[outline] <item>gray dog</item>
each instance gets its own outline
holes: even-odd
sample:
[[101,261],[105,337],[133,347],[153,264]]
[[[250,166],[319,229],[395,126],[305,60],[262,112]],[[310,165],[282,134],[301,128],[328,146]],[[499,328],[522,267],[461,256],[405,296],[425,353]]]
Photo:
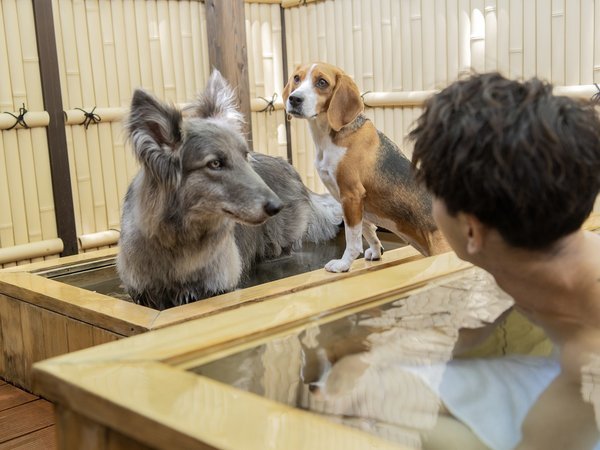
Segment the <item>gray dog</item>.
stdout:
[[330,195],[319,195],[308,190],[293,167],[283,159],[250,152],[241,131],[243,119],[235,104],[233,92],[218,71],[214,71],[203,94],[184,111],[161,102],[143,90],[135,90],[127,123],[128,134],[141,169],[131,183],[124,202],[117,270],[128,292],[136,303],[160,309],[183,304],[235,289],[250,265],[254,262],[280,256],[300,246],[303,240],[317,242],[331,239],[337,234],[342,218],[341,206]]

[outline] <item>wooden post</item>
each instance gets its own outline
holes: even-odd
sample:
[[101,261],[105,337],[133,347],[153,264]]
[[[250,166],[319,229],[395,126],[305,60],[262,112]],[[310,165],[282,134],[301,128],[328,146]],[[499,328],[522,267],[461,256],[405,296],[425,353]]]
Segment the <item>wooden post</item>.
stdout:
[[[282,51],[283,84],[284,87],[288,80],[289,75],[288,72],[287,44],[286,35],[285,9],[284,9],[280,4],[281,37]],[[287,119],[287,113],[284,106],[284,116],[286,136],[287,154],[288,163],[293,164],[293,159],[290,122]]]
[[252,149],[252,137],[250,97],[246,39],[245,26],[244,0],[205,0],[209,56],[209,67],[218,69],[221,73],[237,91],[238,103],[246,121],[244,131],[247,135],[247,140]]
[[47,129],[47,136],[52,179],[53,196],[58,238],[62,239],[64,247],[61,256],[77,254],[78,250],[72,192],[71,185],[63,110],[56,43],[52,9],[52,2],[47,0],[33,0],[33,8],[40,68],[44,106],[49,115],[50,119]]

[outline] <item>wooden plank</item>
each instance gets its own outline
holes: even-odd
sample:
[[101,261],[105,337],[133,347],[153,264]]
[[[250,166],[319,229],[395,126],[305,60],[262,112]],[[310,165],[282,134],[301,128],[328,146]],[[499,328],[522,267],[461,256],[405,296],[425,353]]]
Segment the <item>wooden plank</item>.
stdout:
[[63,240],[64,245],[63,256],[71,255],[78,253],[77,241],[68,158],[59,72],[52,7],[52,2],[45,0],[33,0],[33,8],[36,28],[35,32],[38,48],[44,106],[50,117],[50,121],[47,130],[48,147],[50,154],[50,167],[52,175],[52,187],[58,236]]
[[130,438],[124,435],[113,430],[108,429],[107,442],[107,450],[153,450],[144,444]]
[[23,350],[21,356],[24,372],[23,372],[20,385],[30,389],[31,385],[31,367],[33,363],[42,360],[46,358],[45,343],[45,338],[43,330],[43,310],[35,306],[21,302],[20,307],[21,327],[23,343]]
[[38,397],[9,384],[5,383],[0,386],[0,412],[38,399]]
[[42,325],[45,342],[46,357],[48,358],[60,355],[68,352],[67,325],[67,318],[51,311],[45,311],[42,320]]
[[55,426],[53,425],[19,437],[0,444],[0,450],[55,450],[57,447]]
[[93,334],[93,327],[89,324],[73,320],[68,320],[67,325],[67,336],[69,352],[71,352],[90,347],[94,345]]
[[53,407],[51,403],[41,399],[40,399],[0,412],[0,421],[3,425],[0,429],[0,444],[18,437],[47,427],[53,425],[54,421]]
[[351,271],[343,273],[331,273],[321,269],[293,276],[267,283],[213,297],[203,301],[162,311],[153,324],[152,329],[155,329],[233,308],[247,302],[264,301],[277,296],[285,295],[336,281],[353,277],[369,272],[420,259],[422,255],[413,248],[407,246],[386,252],[380,261],[367,261],[363,259],[356,260],[353,264]]
[[20,384],[19,380],[23,380],[25,369],[24,361],[21,356],[23,353],[23,340],[21,330],[20,308],[18,302],[11,298],[4,295],[0,294],[0,317],[2,317],[2,333],[3,339],[1,344],[2,350],[2,356],[4,360],[4,366],[3,377],[8,381]]
[[118,340],[124,337],[126,337],[97,327],[92,328],[92,333],[93,345],[97,345]]
[[252,135],[249,78],[245,26],[245,9],[243,0],[233,0],[226,2],[215,0],[205,0],[206,22],[208,39],[209,61],[210,66],[218,69],[236,91],[239,107],[246,122],[244,129],[251,148],[253,140]]
[[146,331],[159,312],[155,310],[94,292],[82,290],[82,289],[29,273],[10,273],[0,272],[0,292],[18,299],[84,322],[90,323],[123,335],[129,335]]
[[57,440],[58,448],[64,449],[106,450],[106,431],[105,427],[88,419],[73,411],[58,405],[55,410],[56,414]]

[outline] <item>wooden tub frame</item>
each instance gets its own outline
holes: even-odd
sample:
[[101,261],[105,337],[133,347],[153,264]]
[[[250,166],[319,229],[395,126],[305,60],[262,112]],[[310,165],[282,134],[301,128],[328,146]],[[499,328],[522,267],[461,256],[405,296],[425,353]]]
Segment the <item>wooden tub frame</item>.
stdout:
[[100,260],[114,259],[119,248],[113,248],[0,270],[0,378],[37,394],[31,382],[31,365],[35,362],[55,356],[221,312],[339,280],[422,258],[416,250],[408,246],[386,252],[381,261],[368,262],[363,260],[356,261],[351,272],[339,274],[329,273],[322,269],[239,290],[194,303],[160,311],[49,279],[35,273],[79,264],[84,265]]
[[334,423],[313,413],[296,409],[187,371],[191,368],[303,328],[333,320],[374,305],[386,303],[423,288],[433,281],[449,279],[472,267],[451,252],[331,281],[235,309],[88,349],[36,363],[33,367],[36,390],[56,404],[58,448],[66,450],[84,448],[91,450],[209,449],[262,450],[268,448],[345,449],[401,449],[405,448],[365,432]]

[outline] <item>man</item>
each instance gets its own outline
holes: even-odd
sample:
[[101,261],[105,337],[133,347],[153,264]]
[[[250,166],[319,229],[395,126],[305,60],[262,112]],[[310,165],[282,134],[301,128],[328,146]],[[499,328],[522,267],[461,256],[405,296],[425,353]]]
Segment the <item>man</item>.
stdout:
[[537,79],[521,82],[509,80],[496,73],[478,74],[455,82],[429,100],[409,137],[414,143],[413,162],[417,169],[417,176],[434,195],[433,214],[439,227],[458,256],[490,272],[500,287],[514,298],[516,307],[544,329],[560,350],[560,372],[531,408],[522,426],[521,449],[560,449],[593,448],[600,437],[594,411],[594,383],[600,382],[600,236],[582,230],[581,225],[591,212],[600,188],[600,121],[593,107],[568,98],[552,95],[552,86]]

